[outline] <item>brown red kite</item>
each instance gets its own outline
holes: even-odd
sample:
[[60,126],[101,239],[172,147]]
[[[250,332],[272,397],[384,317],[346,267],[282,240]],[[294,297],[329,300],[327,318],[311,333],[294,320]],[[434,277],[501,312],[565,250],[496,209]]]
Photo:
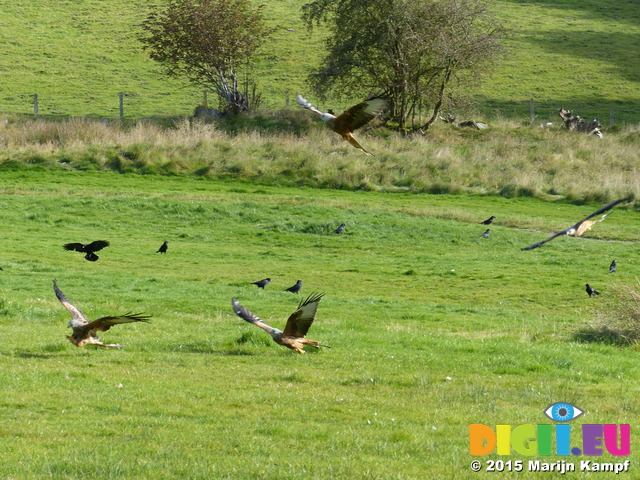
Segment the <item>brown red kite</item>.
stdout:
[[627,201],[631,201],[631,197],[624,198],[614,201],[606,205],[594,212],[588,215],[580,221],[564,230],[554,234],[551,236],[541,241],[521,249],[522,250],[532,250],[560,236],[564,235],[581,236],[586,231],[592,227],[592,225],[603,220],[608,214],[604,215],[599,219],[594,221],[590,220],[592,218],[611,209],[618,204]]
[[353,135],[353,131],[363,126],[377,116],[385,107],[387,100],[381,97],[373,97],[350,108],[345,111],[337,117],[330,111],[326,113],[321,112],[300,95],[297,95],[297,102],[302,107],[318,114],[321,118],[332,130],[340,135],[355,147],[370,155],[356,140]]
[[67,325],[74,330],[72,336],[67,336],[68,340],[79,348],[85,345],[94,345],[104,347],[122,348],[124,345],[114,344],[104,344],[98,338],[97,331],[107,331],[113,326],[118,324],[138,322],[141,321],[148,322],[151,317],[143,314],[127,314],[119,316],[114,316],[102,317],[90,322],[81,310],[71,303],[65,295],[58,288],[55,280],[53,281],[54,291],[57,298],[70,313],[73,319]]
[[288,319],[284,331],[271,327],[265,323],[258,317],[239,303],[236,299],[232,299],[232,304],[236,314],[246,321],[255,325],[261,328],[271,335],[272,339],[277,343],[300,353],[305,353],[303,349],[304,345],[309,344],[319,348],[321,343],[314,340],[306,339],[305,336],[313,322],[318,306],[320,300],[324,294],[312,294],[305,300],[300,302],[298,308]]

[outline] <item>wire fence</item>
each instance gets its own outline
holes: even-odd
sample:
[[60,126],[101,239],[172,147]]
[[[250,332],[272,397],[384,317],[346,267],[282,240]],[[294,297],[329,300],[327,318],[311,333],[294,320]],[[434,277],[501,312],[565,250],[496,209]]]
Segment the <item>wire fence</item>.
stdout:
[[[25,94],[9,98],[0,98],[0,115],[19,115],[37,117],[82,117],[106,119],[133,119],[192,116],[197,106],[215,107],[211,102],[212,95],[207,96],[208,93],[191,90],[174,93],[153,94],[149,92],[139,93],[125,92],[105,94],[89,94],[82,96],[74,96],[62,94]],[[598,119],[604,127],[631,125],[640,124],[640,104],[577,102],[560,102],[531,99],[512,102],[484,102],[477,107],[478,121],[490,121],[494,119],[513,119],[534,124],[562,124],[557,112],[561,107],[586,120]],[[267,111],[295,108],[295,99],[287,92],[281,99],[264,102],[261,108]],[[425,118],[431,113],[423,110],[422,114]],[[333,106],[334,110],[339,111],[338,106]]]

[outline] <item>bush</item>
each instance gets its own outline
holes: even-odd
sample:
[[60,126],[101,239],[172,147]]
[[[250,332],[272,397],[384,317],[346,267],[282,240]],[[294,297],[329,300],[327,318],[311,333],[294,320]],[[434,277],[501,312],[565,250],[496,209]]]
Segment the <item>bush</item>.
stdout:
[[593,324],[576,332],[575,338],[580,341],[605,343],[619,345],[634,345],[640,343],[640,280],[636,280],[636,285],[626,285],[621,283],[613,287],[611,291],[612,295],[597,313]]

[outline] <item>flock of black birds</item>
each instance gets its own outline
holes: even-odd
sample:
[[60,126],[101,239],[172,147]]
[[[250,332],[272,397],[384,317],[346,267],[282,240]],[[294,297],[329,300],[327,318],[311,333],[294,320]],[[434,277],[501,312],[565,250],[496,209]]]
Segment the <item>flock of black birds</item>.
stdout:
[[[301,302],[297,310],[290,316],[284,333],[267,325],[232,298],[233,309],[241,318],[266,330],[276,342],[303,354],[302,345],[311,344],[318,346],[318,342],[305,340],[304,335],[313,321],[318,302],[323,294],[313,294]],[[123,315],[103,317],[90,322],[80,309],[73,305],[59,289],[54,279],[54,291],[58,299],[70,313],[73,319],[68,324],[73,330],[73,334],[66,337],[77,346],[92,345],[121,348],[122,345],[101,343],[97,336],[97,331],[107,331],[112,325],[136,322],[148,322],[151,317],[143,314],[128,313]],[[562,235],[570,235],[579,236],[587,230],[595,223],[604,219],[608,214],[595,221],[590,221],[591,218],[609,210],[620,203],[631,200],[631,198],[624,198],[610,203],[590,214],[572,226],[545,239],[522,249],[529,250],[536,248]],[[99,258],[96,252],[111,245],[107,240],[98,240],[90,243],[68,243],[63,246],[64,250],[84,253],[87,261],[96,262]],[[298,280],[295,284],[283,291],[298,294],[302,287],[302,280]],[[271,277],[250,283],[263,290],[271,281]],[[601,295],[589,283],[585,283],[586,293],[591,297]],[[166,254],[169,242],[165,240],[155,253]],[[345,230],[345,223],[341,223],[332,233],[341,235]],[[617,263],[615,259],[610,264],[609,273],[616,273]],[[479,224],[490,225],[496,217],[492,215]],[[487,228],[481,237],[488,239],[491,229]],[[299,323],[296,328],[296,319],[304,318],[304,329]],[[295,333],[299,337],[287,335],[287,331]]]
[[[322,345],[316,341],[304,338],[314,319],[318,304],[324,294],[312,294],[307,298],[299,303],[298,309],[289,317],[284,331],[270,327],[247,309],[241,306],[234,298],[232,302],[235,313],[246,321],[260,327],[270,334],[275,342],[300,353],[304,353],[303,345],[312,345],[318,348]],[[101,317],[91,322],[79,308],[72,303],[57,286],[57,282],[54,278],[53,283],[54,292],[57,298],[69,312],[73,318],[68,324],[74,333],[66,338],[77,347],[92,345],[107,348],[123,348],[118,344],[105,344],[98,339],[98,331],[107,332],[113,325],[138,322],[149,322],[151,316],[139,313],[127,313],[123,315]],[[99,258],[96,252],[111,245],[107,240],[98,240],[90,243],[68,243],[62,246],[64,250],[85,253],[84,257],[87,261],[96,262]],[[296,284],[283,290],[297,295],[302,287],[302,280],[297,280]],[[251,283],[262,289],[271,282],[270,277]],[[167,254],[169,241],[164,241],[156,253]],[[345,229],[345,223],[341,223],[332,233],[337,234],[343,233]]]

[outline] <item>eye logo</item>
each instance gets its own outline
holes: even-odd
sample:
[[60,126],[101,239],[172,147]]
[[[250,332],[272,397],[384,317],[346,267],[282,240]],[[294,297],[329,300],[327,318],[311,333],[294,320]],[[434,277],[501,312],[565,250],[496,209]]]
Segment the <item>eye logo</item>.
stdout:
[[549,406],[545,409],[544,414],[551,419],[557,422],[567,422],[576,419],[584,413],[582,410],[575,406],[567,403],[562,402],[558,402]]

